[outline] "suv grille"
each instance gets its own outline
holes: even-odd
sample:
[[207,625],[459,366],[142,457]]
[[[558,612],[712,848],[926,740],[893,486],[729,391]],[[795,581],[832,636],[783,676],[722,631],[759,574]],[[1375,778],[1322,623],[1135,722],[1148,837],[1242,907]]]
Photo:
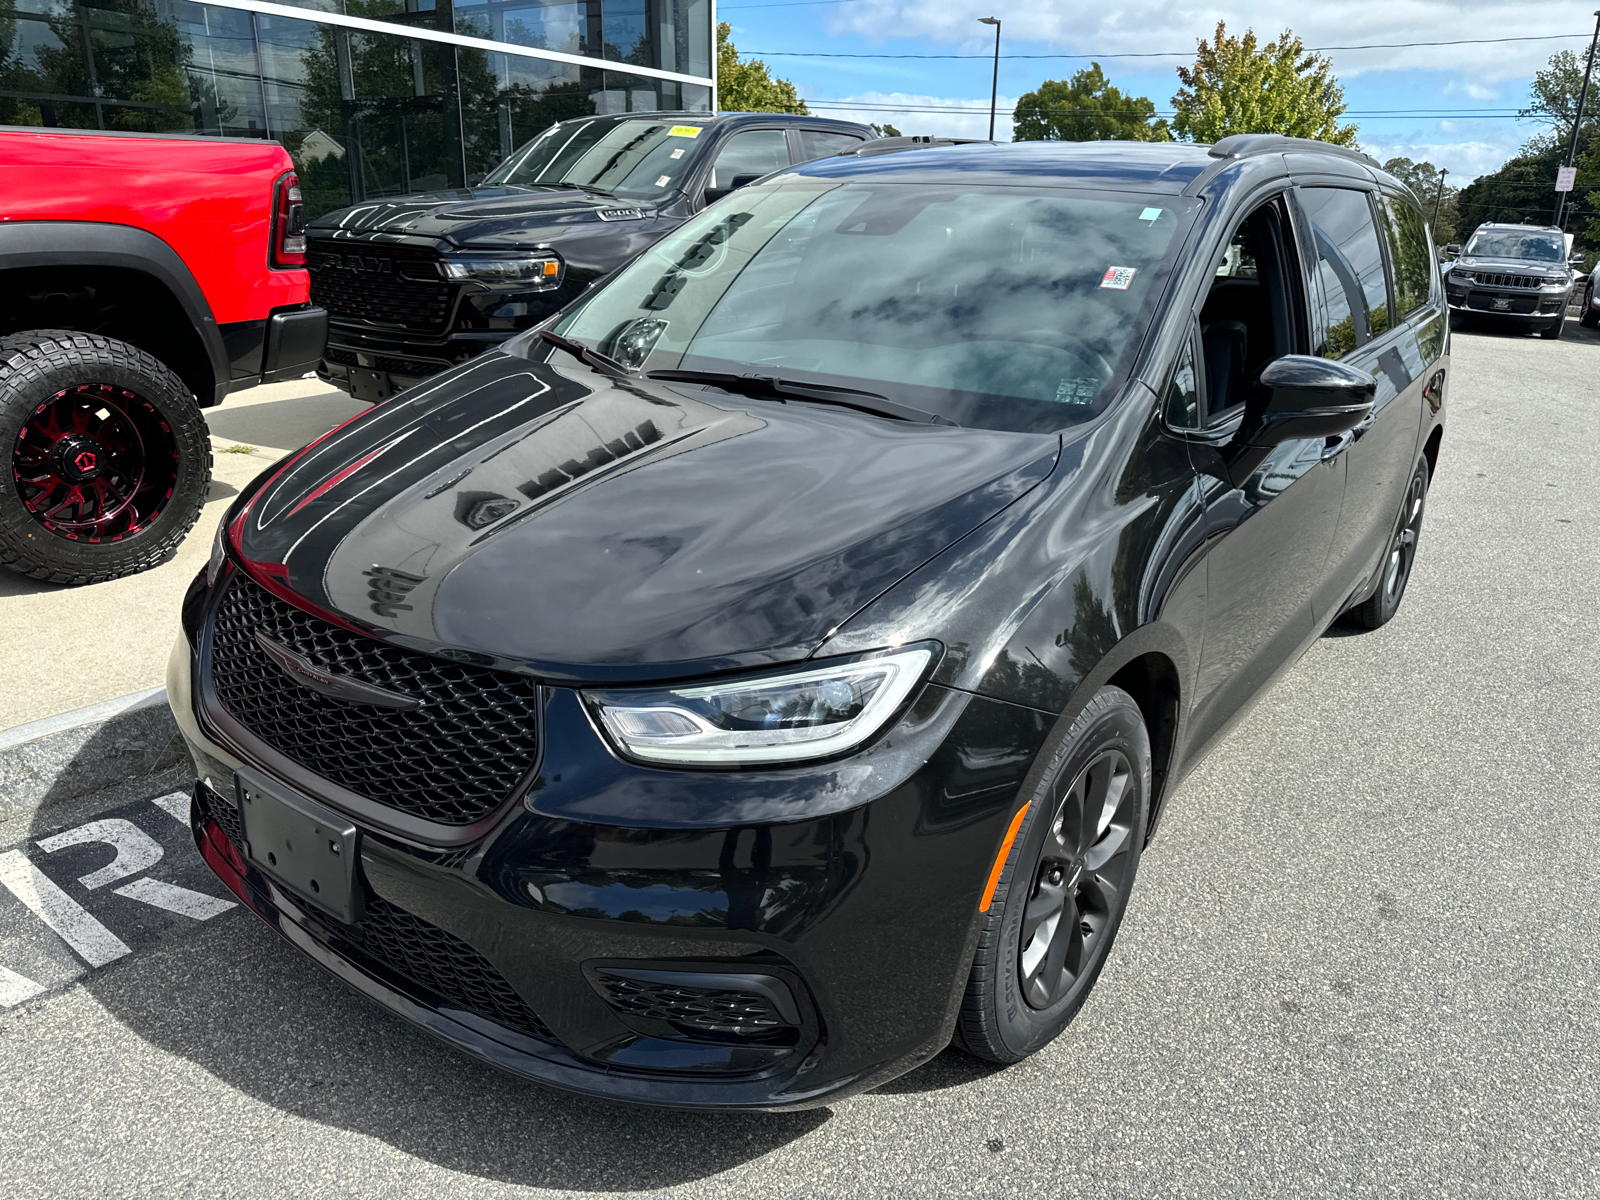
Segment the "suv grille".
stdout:
[[1492,286],[1515,288],[1537,288],[1545,286],[1549,281],[1539,276],[1478,272],[1473,277],[1476,283]]
[[776,1011],[766,998],[756,993],[685,986],[637,979],[601,971],[596,973],[611,1006],[636,1016],[664,1021],[697,1032],[750,1034],[774,1032],[792,1027]]
[[[537,761],[538,684],[525,677],[444,660],[384,643],[338,628],[281,600],[237,571],[216,611],[210,661],[211,678],[223,707],[254,735],[286,757],[330,781],[410,816],[449,825],[467,825],[486,817],[504,802]],[[327,698],[296,683],[266,655],[254,638],[258,632],[330,671],[420,699],[421,706],[408,712]]]
[[[379,355],[369,355],[370,369],[401,376],[427,377],[446,369],[449,364],[439,361],[401,358]],[[356,352],[333,346],[327,346],[322,357],[327,361],[352,367],[361,365]]]
[[554,1039],[551,1031],[523,1000],[491,962],[458,937],[378,896],[368,895],[364,919],[351,936],[352,942],[375,960],[467,1010],[496,1023],[547,1041]]
[[311,302],[327,309],[331,316],[421,334],[443,334],[449,326],[457,288],[439,275],[437,253],[421,247],[379,245],[314,238],[308,245]]

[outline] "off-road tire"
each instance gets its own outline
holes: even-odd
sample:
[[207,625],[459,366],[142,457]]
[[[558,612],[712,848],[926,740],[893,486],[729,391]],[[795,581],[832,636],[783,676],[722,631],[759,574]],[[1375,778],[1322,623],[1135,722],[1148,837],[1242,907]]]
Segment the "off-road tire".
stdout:
[[[100,582],[143,571],[168,559],[198,519],[210,481],[212,458],[207,426],[198,404],[186,384],[166,365],[133,345],[98,335],[62,330],[37,330],[0,337],[0,565],[35,579],[69,585]],[[155,421],[163,442],[170,434],[171,444],[152,456],[148,480],[163,479],[160,492],[170,485],[170,497],[153,494],[154,513],[136,530],[95,541],[91,535],[54,532],[28,509],[17,477],[22,433],[42,407],[67,391],[88,385],[113,387],[119,396],[134,395],[144,419]]]
[[[997,1063],[1014,1063],[1034,1054],[1060,1034],[1081,1008],[1102,970],[1126,908],[1148,825],[1151,775],[1150,739],[1140,709],[1130,694],[1110,685],[1097,693],[1055,745],[1036,786],[1025,798],[1029,805],[983,922],[953,1042],[978,1057]],[[1067,989],[1046,1007],[1036,1008],[1024,994],[1022,927],[1029,904],[1036,894],[1036,876],[1047,867],[1057,813],[1072,806],[1070,794],[1077,779],[1096,764],[1119,754],[1128,765],[1127,845],[1119,902],[1108,913]]]

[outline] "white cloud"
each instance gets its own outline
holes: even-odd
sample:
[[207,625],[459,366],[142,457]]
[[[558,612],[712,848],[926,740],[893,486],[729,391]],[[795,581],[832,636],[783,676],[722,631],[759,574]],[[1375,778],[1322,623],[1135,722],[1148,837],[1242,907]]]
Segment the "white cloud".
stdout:
[[[1354,0],[1292,8],[1265,0],[1236,0],[1225,8],[1179,0],[1124,0],[1113,6],[1066,5],[1057,0],[1009,0],[995,9],[1004,20],[1002,54],[1005,41],[1038,43],[1061,52],[1109,54],[1189,50],[1225,19],[1231,34],[1253,28],[1264,41],[1280,33],[1287,23],[1309,47],[1588,33],[1593,29],[1592,10],[1578,3],[1529,3],[1525,0]],[[1338,74],[1346,79],[1371,70],[1471,70],[1482,82],[1530,77],[1558,49],[1583,50],[1583,39],[1327,52]],[[993,30],[976,22],[981,11],[941,0],[858,0],[838,6],[826,20],[829,33],[871,39],[925,37],[977,55],[993,47]],[[1146,60],[1140,65],[1178,63],[1175,58]]]
[[[989,98],[976,99],[954,98],[896,92],[870,91],[840,98],[815,98],[808,94],[804,96],[809,106],[819,115],[880,125],[893,124],[903,134],[974,138],[987,138],[990,105]],[[1010,142],[1012,135],[1010,111],[1016,104],[1017,97],[999,96],[994,134],[997,140]]]
[[1414,141],[1376,142],[1363,139],[1362,149],[1381,163],[1396,157],[1406,157],[1418,161],[1426,161],[1449,171],[1449,184],[1457,187],[1464,186],[1479,175],[1491,172],[1500,166],[1512,151],[1505,144],[1486,141],[1432,142]]

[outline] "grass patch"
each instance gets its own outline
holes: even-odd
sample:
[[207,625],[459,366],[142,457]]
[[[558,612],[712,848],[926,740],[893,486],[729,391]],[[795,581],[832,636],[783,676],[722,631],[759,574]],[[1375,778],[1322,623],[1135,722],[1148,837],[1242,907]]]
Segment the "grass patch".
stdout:
[[253,446],[242,444],[237,444],[223,448],[220,452],[230,454],[247,454],[254,453],[257,448]]

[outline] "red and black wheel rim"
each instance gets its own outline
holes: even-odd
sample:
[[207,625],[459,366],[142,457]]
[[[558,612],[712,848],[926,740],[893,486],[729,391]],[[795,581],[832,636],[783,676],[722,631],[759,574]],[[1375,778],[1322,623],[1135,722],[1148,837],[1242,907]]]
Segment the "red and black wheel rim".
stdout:
[[12,476],[25,509],[47,530],[65,539],[90,543],[115,542],[129,537],[152,525],[170,502],[177,482],[179,459],[177,441],[169,424],[150,401],[132,391],[104,382],[66,387],[38,405],[20,428],[12,455]]

